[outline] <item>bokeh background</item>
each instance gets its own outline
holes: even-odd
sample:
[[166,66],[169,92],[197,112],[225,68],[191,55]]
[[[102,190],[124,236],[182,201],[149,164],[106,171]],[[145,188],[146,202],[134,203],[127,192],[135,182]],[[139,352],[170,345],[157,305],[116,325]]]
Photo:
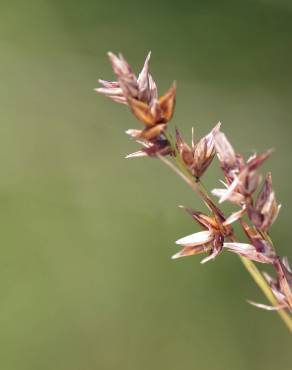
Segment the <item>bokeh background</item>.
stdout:
[[[1,0],[0,5],[0,120],[0,236],[0,367],[4,370],[210,370],[258,370],[291,369],[291,337],[276,314],[255,309],[245,302],[246,298],[264,302],[263,297],[236,257],[227,253],[212,263],[202,266],[198,257],[172,261],[169,257],[177,251],[174,240],[199,229],[176,205],[181,204],[202,208],[201,204],[180,180],[154,160],[125,160],[124,156],[137,148],[124,134],[126,128],[139,126],[124,106],[116,105],[93,92],[98,77],[111,79],[113,75],[106,56],[107,50],[122,51],[138,72],[148,50],[152,50],[152,71],[163,93],[176,78],[178,86],[177,110],[172,125],[177,124],[189,138],[192,125],[198,136],[206,133],[219,119],[235,147],[246,155],[272,147],[277,150],[265,168],[273,170],[275,187],[283,207],[279,218],[272,231],[279,252],[292,258],[291,239],[292,75],[291,71],[292,3],[288,0],[248,0],[242,1],[180,0],[115,1],[111,0],[29,0],[25,1]],[[211,188],[218,186],[219,173],[214,163],[204,182]]]

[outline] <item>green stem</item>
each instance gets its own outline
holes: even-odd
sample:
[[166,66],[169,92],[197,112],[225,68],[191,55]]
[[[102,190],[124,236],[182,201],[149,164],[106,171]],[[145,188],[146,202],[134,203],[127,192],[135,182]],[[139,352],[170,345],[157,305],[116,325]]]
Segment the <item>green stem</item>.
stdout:
[[[273,306],[277,307],[279,304],[276,299],[269,285],[262,275],[253,262],[243,257],[241,257],[242,262],[251,275],[265,295],[267,299],[271,302]],[[292,316],[287,313],[284,309],[278,309],[277,312],[280,316],[290,331],[292,333]],[[267,232],[257,229],[262,238],[267,241],[273,246],[273,242]],[[240,221],[240,225],[244,230],[244,226],[241,219]]]
[[[271,290],[270,287],[254,263],[250,260],[244,257],[240,257],[241,261],[256,283],[262,291],[271,304],[276,307],[278,303]],[[284,309],[281,309],[277,310],[278,315],[279,314],[281,318],[288,328],[291,333],[292,331],[292,318]]]

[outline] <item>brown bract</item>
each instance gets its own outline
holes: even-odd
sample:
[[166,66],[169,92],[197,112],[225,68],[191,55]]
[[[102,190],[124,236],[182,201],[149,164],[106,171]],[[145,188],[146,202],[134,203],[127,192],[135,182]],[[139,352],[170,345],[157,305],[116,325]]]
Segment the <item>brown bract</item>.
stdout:
[[166,128],[168,123],[171,119],[173,115],[175,105],[176,91],[176,87],[175,82],[170,89],[163,96],[158,99],[153,100],[150,104],[131,98],[128,99],[128,103],[133,113],[139,121],[140,121],[145,125],[145,129],[140,131],[137,137],[143,138],[149,140],[151,140],[160,135]]

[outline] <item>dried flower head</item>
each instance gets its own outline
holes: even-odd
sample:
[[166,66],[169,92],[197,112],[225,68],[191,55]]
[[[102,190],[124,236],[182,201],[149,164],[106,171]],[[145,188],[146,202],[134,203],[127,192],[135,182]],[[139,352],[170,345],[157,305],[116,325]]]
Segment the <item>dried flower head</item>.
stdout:
[[183,249],[172,257],[174,259],[187,256],[204,253],[210,254],[200,262],[204,263],[215,258],[223,250],[224,238],[230,236],[232,232],[231,223],[229,220],[225,220],[220,213],[213,217],[206,215],[201,212],[196,211],[186,207],[186,210],[192,217],[204,230],[182,238],[176,241],[177,244],[183,247]]
[[198,179],[202,176],[211,163],[214,157],[215,153],[215,146],[214,135],[220,130],[221,123],[219,122],[211,131],[211,132],[202,138],[197,142],[195,142],[193,132],[192,130],[192,145],[191,149],[182,138],[181,134],[179,132],[176,128],[176,145],[181,158],[183,162],[189,170],[194,177]]
[[145,125],[144,130],[130,130],[129,134],[136,139],[144,139],[150,141],[154,140],[160,136],[166,128],[168,123],[172,118],[175,106],[176,90],[175,82],[170,89],[162,96],[159,99],[156,84],[149,72],[149,68],[150,52],[145,61],[144,66],[138,78],[136,76],[128,63],[120,53],[119,57],[112,53],[107,53],[118,81],[108,82],[110,81],[98,80],[104,86],[96,89],[97,92],[104,94],[116,102],[127,104],[130,108],[135,117]]
[[261,176],[257,174],[257,170],[270,155],[272,151],[267,151],[259,155],[255,154],[252,156],[245,162],[243,158],[240,154],[236,154],[232,146],[222,132],[217,132],[214,136],[216,150],[220,163],[220,165],[224,173],[226,182],[223,184],[227,187],[224,189],[215,189],[211,192],[215,195],[220,197],[219,204],[227,200],[237,204],[242,205],[249,202],[253,193],[256,191],[261,180]]
[[118,81],[106,81],[99,79],[99,82],[103,87],[95,89],[98,93],[102,93],[118,103],[128,104],[128,98],[137,99],[148,103],[152,100],[157,98],[157,87],[152,77],[149,72],[149,62],[151,54],[150,51],[146,58],[143,68],[140,73],[138,79],[128,63],[121,54],[117,56],[109,51],[108,55],[114,71],[117,77]]
[[272,177],[271,173],[268,173],[265,180],[263,187],[260,193],[257,198],[255,205],[249,204],[247,208],[248,214],[250,219],[255,226],[256,227],[261,230],[267,231],[272,224],[273,224],[277,217],[279,213],[281,206],[277,204],[276,198],[272,186]]

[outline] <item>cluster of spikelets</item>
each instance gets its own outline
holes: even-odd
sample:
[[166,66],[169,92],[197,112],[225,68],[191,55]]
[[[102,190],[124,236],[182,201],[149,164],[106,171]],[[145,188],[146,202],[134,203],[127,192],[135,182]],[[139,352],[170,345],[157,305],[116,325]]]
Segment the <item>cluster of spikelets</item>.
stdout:
[[[220,122],[213,128],[210,133],[195,142],[193,132],[191,146],[185,142],[177,129],[174,140],[167,130],[167,126],[173,115],[176,96],[176,87],[175,82],[163,96],[158,97],[157,86],[149,70],[150,52],[146,58],[143,68],[137,78],[128,63],[122,55],[117,56],[110,52],[108,55],[117,79],[112,82],[99,80],[101,86],[95,90],[107,96],[116,102],[128,105],[135,117],[144,125],[143,129],[129,129],[126,133],[136,140],[141,146],[140,150],[127,156],[128,158],[145,156],[163,159],[168,156],[177,165],[177,172],[181,171],[182,175],[192,179],[198,185],[202,176],[209,166],[216,154],[219,160],[224,176],[223,188],[213,190],[212,194],[219,197],[219,204],[225,201],[229,201],[240,208],[227,218],[207,193],[199,190],[200,194],[210,210],[210,216],[189,208],[184,208],[203,230],[180,239],[175,242],[183,248],[173,258],[177,258],[204,253],[208,255],[201,261],[204,263],[215,258],[225,250],[231,251],[250,260],[274,266],[275,278],[263,273],[277,302],[276,306],[256,305],[268,309],[287,309],[292,313],[292,274],[286,257],[280,258],[276,253],[271,239],[269,235],[269,229],[276,219],[280,209],[272,185],[272,175],[268,173],[261,188],[261,177],[258,173],[258,169],[270,155],[271,151],[260,154],[255,154],[246,160],[239,154],[235,152],[232,146],[220,128]],[[237,242],[232,225],[236,221],[240,223],[248,239],[248,243],[241,243]]]

